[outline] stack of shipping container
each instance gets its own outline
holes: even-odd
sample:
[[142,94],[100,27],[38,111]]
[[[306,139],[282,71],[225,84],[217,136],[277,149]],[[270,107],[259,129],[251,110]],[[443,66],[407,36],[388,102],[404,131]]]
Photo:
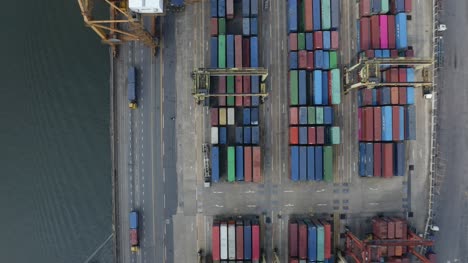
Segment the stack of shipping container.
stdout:
[[331,250],[332,238],[331,224],[328,221],[310,218],[304,219],[291,219],[289,222],[289,263],[310,262],[320,262],[329,263],[333,262],[333,254]]
[[[261,158],[259,116],[259,97],[241,96],[221,96],[210,99],[211,139],[211,164],[212,182],[219,182],[223,176],[227,176],[227,181],[261,182]],[[225,0],[211,0],[211,68],[232,68],[259,67],[258,44],[258,0],[245,0],[241,1]],[[260,76],[223,76],[221,77],[212,77],[210,81],[211,93],[226,94],[243,94],[259,93],[260,83]]]
[[[405,176],[405,140],[415,140],[416,136],[415,106],[414,87],[382,87],[370,89],[364,88],[358,91],[359,153],[359,175],[365,177],[378,177],[389,178],[395,176]],[[360,0],[359,5],[360,18],[358,22],[358,48],[361,57],[378,58],[414,57],[413,49],[407,45],[407,13],[411,12],[411,0]],[[407,67],[397,67],[381,66],[382,82],[415,82],[415,68]]]
[[259,262],[260,258],[260,227],[258,221],[254,220],[235,220],[230,221],[219,221],[213,223],[212,232],[212,258],[214,262],[218,262],[226,260],[240,262],[247,261],[254,262]]
[[[400,218],[390,217],[377,217],[372,219],[372,227],[373,239],[378,239],[383,240],[387,239],[396,240],[406,240],[408,237],[408,226],[406,220]],[[381,247],[376,247],[371,250],[371,260],[381,260],[382,257],[388,259],[384,262],[409,262],[406,256],[408,248],[404,246],[379,246]]]
[[340,0],[288,0],[289,65],[289,123],[290,167],[291,181],[323,181],[331,182],[333,178],[333,149],[332,145],[340,143],[340,127],[333,126],[334,120],[334,109],[331,105],[341,104],[341,75],[339,67],[339,42]]

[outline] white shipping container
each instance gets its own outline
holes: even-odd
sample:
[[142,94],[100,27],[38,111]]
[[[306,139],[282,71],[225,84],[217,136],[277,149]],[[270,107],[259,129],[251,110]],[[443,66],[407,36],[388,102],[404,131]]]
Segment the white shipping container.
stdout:
[[227,260],[228,258],[228,240],[227,225],[226,223],[222,223],[220,226],[220,238],[221,236],[220,243],[220,254],[221,260]]
[[235,224],[231,223],[228,227],[228,243],[229,259],[231,260],[235,260],[236,258],[236,245],[235,228]]
[[228,125],[234,125],[235,123],[235,117],[234,108],[228,108],[227,115],[228,113]]
[[211,127],[211,144],[218,144],[218,127]]

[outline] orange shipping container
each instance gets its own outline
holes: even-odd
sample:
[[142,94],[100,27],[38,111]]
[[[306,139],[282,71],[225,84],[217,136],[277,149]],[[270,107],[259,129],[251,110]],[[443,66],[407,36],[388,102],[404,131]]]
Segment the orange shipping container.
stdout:
[[312,32],[313,28],[312,9],[312,0],[304,0],[305,10],[305,24],[304,22],[306,32]]

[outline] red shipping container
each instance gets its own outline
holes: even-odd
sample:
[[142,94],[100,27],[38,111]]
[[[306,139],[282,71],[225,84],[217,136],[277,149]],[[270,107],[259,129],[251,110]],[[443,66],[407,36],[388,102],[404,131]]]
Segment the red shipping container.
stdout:
[[304,15],[305,15],[304,19],[305,19],[304,23],[305,31],[308,32],[312,32],[313,30],[313,24],[312,13],[313,15],[312,6],[312,0],[304,0],[304,8],[305,10]]
[[373,218],[372,221],[373,234],[379,239],[386,239],[387,237],[387,231],[388,231],[387,227],[387,223],[381,218]]
[[395,239],[395,222],[390,218],[386,218],[387,223],[388,227],[388,233],[387,231],[388,239]]
[[383,175],[381,174],[382,170],[381,164],[382,158],[382,153],[381,155],[382,150],[381,143],[375,143],[374,142],[373,147],[374,167],[373,165],[374,170],[373,171],[374,177],[380,177]]
[[314,49],[323,49],[323,35],[322,31],[315,31],[314,34],[313,38],[314,44]]
[[337,50],[339,47],[339,32],[337,31],[331,31],[331,49],[333,50]]
[[[224,76],[219,76],[218,79],[218,93],[221,94],[225,94],[226,92],[226,77]],[[226,97],[222,96],[218,97],[218,104],[221,106],[225,106],[226,104]]]
[[254,182],[258,183],[262,181],[261,172],[261,151],[260,146],[253,146],[252,150],[253,154],[253,161],[252,159],[253,167],[253,182]]
[[292,257],[297,257],[298,255],[298,226],[296,222],[290,222],[289,225],[289,249],[289,256]]
[[393,141],[398,141],[400,137],[400,121],[399,106],[392,106],[392,131]]
[[290,125],[297,125],[298,123],[298,108],[296,107],[291,107],[290,110],[290,122],[289,120]]
[[406,51],[405,54],[406,57],[410,58],[414,57],[414,50],[412,49],[410,49]]
[[361,17],[364,16],[370,16],[371,12],[371,0],[363,0],[359,1],[359,14]]
[[381,107],[374,107],[373,110],[374,110],[373,114],[374,122],[373,120],[374,129],[373,127],[374,133],[374,141],[381,141],[382,131],[382,126],[381,111]]
[[235,35],[235,67],[238,68],[242,68],[242,36],[240,35]]
[[319,126],[317,127],[316,128],[316,140],[317,144],[324,144],[324,136],[325,138],[324,130],[324,126]]
[[260,258],[260,228],[258,224],[256,225],[252,225],[252,259],[253,261],[257,260],[257,262]]
[[399,94],[398,90],[399,91],[398,87],[392,87],[390,88],[391,98],[391,104],[397,105],[399,101]]
[[362,134],[363,127],[362,126],[362,108],[358,108],[358,140],[361,141],[363,137]]
[[314,68],[314,54],[311,50],[310,52],[307,52],[307,70],[313,70]]
[[395,239],[403,239],[403,223],[401,219],[397,218],[393,218],[393,220],[395,223]]
[[298,244],[299,250],[298,255],[299,253],[299,259],[306,259],[307,257],[307,240],[308,234],[307,225],[303,222],[300,221],[298,225],[299,225],[299,240]]
[[370,20],[371,34],[371,45],[372,49],[380,49],[380,33],[379,20],[379,16],[371,16]]
[[388,246],[387,254],[390,258],[391,257],[395,256],[395,247],[392,246]]
[[[249,76],[244,76],[243,79],[243,92],[244,94],[248,94],[251,93],[250,80],[251,80]],[[251,104],[251,98],[250,96],[247,96],[243,97],[243,105],[246,106],[250,106]]]
[[393,177],[393,144],[391,143],[383,143],[382,146],[382,173],[384,178],[389,178]]
[[368,107],[364,109],[366,117],[365,118],[365,141],[373,141],[374,136],[373,132],[374,128],[374,124],[373,109],[372,107]]
[[299,59],[297,60],[299,60],[298,65],[300,69],[306,69],[307,67],[307,52],[306,50],[302,50],[298,52]]
[[364,17],[360,19],[360,50],[364,50],[362,51],[369,50],[371,47],[371,39],[370,24],[370,20],[368,17]]
[[324,220],[320,220],[320,223],[323,225],[324,229],[324,258],[326,259],[330,259],[331,257],[331,224]]
[[233,19],[234,17],[234,1],[232,0],[226,0],[226,17],[229,19]]
[[298,47],[297,38],[297,33],[290,33],[289,36],[289,50],[292,51],[297,51]]
[[388,48],[391,49],[395,49],[396,47],[396,31],[395,16],[393,15],[388,15],[387,17],[388,23],[387,21],[388,27]]
[[[237,94],[241,94],[243,91],[243,80],[242,76],[236,76],[235,79],[235,91]],[[238,106],[242,106],[243,104],[243,98],[240,96],[236,96],[235,99],[235,105]]]
[[412,0],[405,0],[404,6],[406,14],[407,13],[411,13],[412,9]]
[[251,182],[252,180],[252,147],[250,146],[244,146],[244,180],[247,182]]
[[407,69],[405,68],[399,68],[398,71],[398,81],[401,82],[407,82]]
[[214,224],[212,228],[212,259],[215,260],[220,260],[220,228],[218,224]]
[[313,145],[317,144],[316,143],[316,132],[315,127],[308,127],[308,144]]
[[218,117],[219,119],[218,112],[218,108],[211,108],[210,110],[211,126],[217,126],[218,124]]
[[365,52],[365,56],[368,58],[374,58],[375,56],[374,50],[366,50]]
[[290,258],[289,261],[291,263],[299,263],[299,260],[298,259]]
[[244,230],[242,225],[236,225],[236,259],[243,259],[244,245],[244,241],[243,234]]
[[370,89],[365,88],[363,91],[363,102],[362,100],[363,106],[367,106],[372,105],[372,90]]
[[210,21],[210,28],[211,36],[217,36],[218,34],[218,19],[216,18],[211,18]]
[[244,67],[250,67],[250,39],[248,38],[243,38],[242,41],[243,45],[242,46],[243,53],[242,51],[243,58],[242,56],[243,66]]
[[399,87],[399,103],[400,105],[404,105],[407,104],[407,88],[405,87]]
[[398,58],[399,57],[398,50],[394,49],[393,48],[390,52],[391,59],[392,58]]

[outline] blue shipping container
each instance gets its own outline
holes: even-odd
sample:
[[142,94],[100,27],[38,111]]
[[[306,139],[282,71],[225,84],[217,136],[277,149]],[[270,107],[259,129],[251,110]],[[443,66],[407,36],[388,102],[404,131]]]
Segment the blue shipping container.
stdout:
[[243,157],[244,152],[244,148],[241,146],[236,146],[236,150],[235,157],[236,167],[235,171],[236,175],[236,180],[239,181],[243,181],[244,179],[244,155]]
[[307,86],[306,71],[304,70],[299,70],[299,93],[298,95],[299,99],[299,105],[306,105],[307,103]]
[[213,68],[218,68],[218,38],[216,37],[211,37],[210,42],[210,62],[210,66]]
[[[415,98],[414,87],[412,86],[408,87],[407,88],[407,104],[414,104],[415,102]],[[410,82],[414,82],[415,80],[415,76],[414,69],[412,68],[407,68],[407,81]]]
[[227,44],[227,67],[229,68],[233,68],[235,64],[234,63],[234,35],[227,35],[227,40],[226,38]]
[[251,121],[250,119],[251,115],[250,108],[244,108],[243,111],[243,125],[250,125]]
[[[298,28],[298,15],[297,10],[298,12],[297,4],[297,0],[288,0],[288,22],[289,32],[297,32]],[[319,1],[321,0],[317,0]]]
[[244,259],[247,260],[251,260],[252,258],[252,233],[251,228],[250,221],[246,220],[244,223]]
[[138,213],[135,211],[131,211],[129,215],[130,229],[138,229]]
[[216,146],[212,146],[211,151],[211,170],[212,182],[217,183],[215,182],[219,182],[219,148]]
[[357,99],[358,107],[361,107],[362,106],[363,96],[363,89],[359,89],[357,93]]
[[299,144],[307,144],[308,142],[308,132],[307,127],[299,127]]
[[226,127],[219,127],[219,144],[223,145],[227,144],[227,131]]
[[244,135],[243,133],[244,144],[251,144],[252,139],[251,138],[251,128],[249,127],[244,127]]
[[398,13],[405,12],[404,2],[406,1],[403,0],[396,0],[392,3],[395,5],[395,13]]
[[250,0],[250,16],[253,17],[257,17],[258,15],[258,8],[259,4],[258,0]]
[[250,18],[243,18],[242,21],[242,34],[245,36],[249,36],[250,34]]
[[372,91],[372,104],[373,106],[377,106],[377,89],[373,88]]
[[290,149],[291,153],[290,154],[290,158],[291,180],[294,181],[298,181],[299,179],[299,147],[297,146],[291,146]]
[[309,262],[315,262],[317,259],[317,231],[316,227],[312,222],[308,222],[307,224],[308,226],[308,256]]
[[313,30],[316,31],[321,30],[321,1],[319,0],[313,0],[313,21]]
[[366,176],[371,177],[373,176],[374,162],[374,160],[373,155],[374,157],[373,150],[373,143],[366,143]]
[[300,181],[306,181],[307,179],[307,147],[305,146],[300,146],[300,151],[299,155],[300,159],[300,164],[299,175]]
[[315,149],[315,180],[318,181],[322,181],[323,179],[323,147],[321,146],[316,146]]
[[322,105],[322,71],[320,70],[314,70],[314,104],[317,105]]
[[371,3],[371,14],[379,14],[381,11],[381,0],[372,0]]
[[328,83],[328,71],[322,71],[322,104],[324,105],[328,105],[329,103],[328,98],[329,100]]
[[236,135],[236,144],[243,144],[243,127],[236,127],[236,131],[235,129]]
[[331,47],[331,40],[330,31],[323,31],[322,35],[323,37],[323,49],[325,50],[329,50]]
[[226,13],[226,0],[218,0],[218,17],[225,17]]
[[390,87],[382,87],[381,90],[381,105],[386,105],[391,104],[391,91]]
[[366,144],[364,143],[359,143],[359,175],[362,177],[366,176],[366,163],[367,159],[366,154]]
[[323,51],[321,50],[316,50],[314,53],[314,68],[318,69],[322,69],[323,67]]
[[382,54],[383,58],[390,58],[390,50],[386,49],[382,51]]
[[258,21],[256,17],[255,18],[251,18],[250,21],[250,34],[254,36],[258,35],[258,24],[257,20]]
[[259,142],[260,138],[259,139],[260,135],[259,126],[254,126],[251,128],[252,138],[252,143],[253,145],[257,145],[261,142]]
[[214,18],[218,16],[218,7],[217,2],[219,1],[215,0],[211,0],[210,3],[210,16]]
[[333,123],[333,119],[334,115],[333,108],[328,106],[327,106],[323,108],[324,110],[324,124],[328,125],[332,125]]
[[315,180],[315,151],[313,146],[308,146],[307,149],[307,164],[308,162],[307,178],[310,182],[311,181]]
[[382,50],[375,50],[374,55],[376,58],[382,58],[383,57],[383,53]]
[[245,17],[250,17],[250,0],[242,0],[242,16]]
[[338,0],[331,0],[331,28],[334,29],[338,29],[340,25],[340,1]]
[[416,119],[415,106],[413,105],[408,105],[405,110],[405,139],[408,140],[415,140],[416,138]]
[[252,107],[250,111],[251,111],[251,115],[250,122],[251,125],[258,125],[259,121],[258,122],[259,118],[259,111],[257,107]]
[[382,141],[392,141],[392,107],[390,106],[383,106],[382,108],[381,106],[382,120]]
[[404,135],[405,129],[404,124],[405,126],[404,115],[404,107],[402,106],[397,107],[399,108],[399,140],[404,140]]
[[361,52],[360,47],[361,43],[360,42],[360,21],[361,20],[357,19],[356,25],[357,35],[356,43],[357,47],[356,46],[357,52],[358,53],[360,53]]
[[405,146],[403,142],[398,142],[394,144],[394,159],[393,157],[394,163],[394,168],[395,176],[404,176],[405,172]]
[[312,51],[313,49],[313,33],[306,33],[305,36],[306,40],[305,38],[306,44],[306,50],[308,51]]
[[308,124],[308,114],[307,116],[308,111],[307,107],[300,107],[299,110],[299,124],[303,125]]
[[329,53],[328,51],[324,51],[323,54],[323,68],[328,70],[329,68],[330,70],[330,58]]
[[289,69],[292,70],[297,69],[298,67],[298,53],[296,51],[293,51],[289,52]]
[[250,67],[259,67],[258,56],[258,37],[251,37],[250,40]]
[[[254,95],[255,94],[259,93],[259,77],[257,76],[252,76],[251,79],[251,91]],[[259,104],[259,97],[255,96],[251,97],[251,102],[252,106],[258,106]]]
[[400,13],[395,16],[396,30],[396,48],[399,49],[405,49],[408,47],[407,40],[407,18],[406,13]]

